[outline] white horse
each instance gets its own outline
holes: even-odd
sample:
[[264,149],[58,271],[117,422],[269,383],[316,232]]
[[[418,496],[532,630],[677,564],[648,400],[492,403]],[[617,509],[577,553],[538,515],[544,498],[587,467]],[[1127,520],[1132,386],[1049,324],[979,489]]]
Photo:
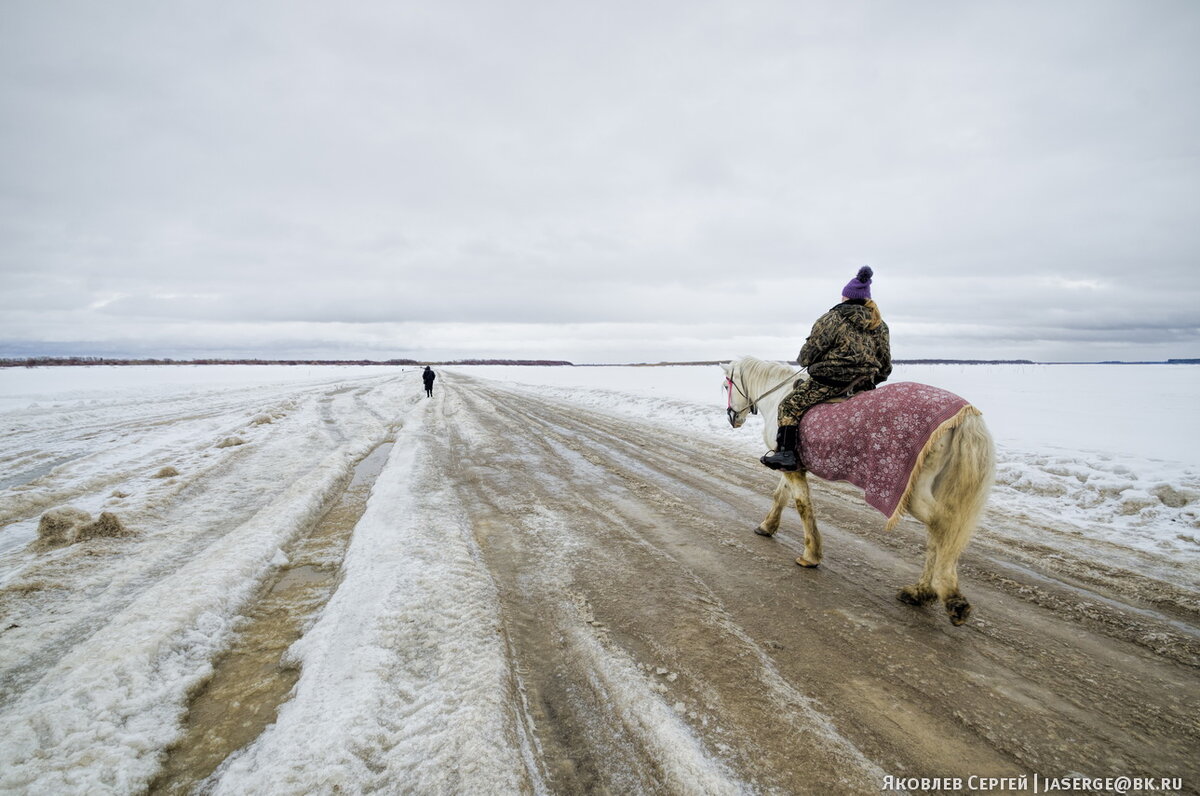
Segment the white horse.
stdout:
[[[922,606],[940,598],[954,626],[965,623],[972,608],[958,588],[957,564],[987,500],[995,470],[994,443],[977,411],[972,410],[944,433],[932,437],[917,462],[892,525],[904,511],[926,524],[928,532],[924,569],[917,583],[901,588],[896,597],[909,605]],[[740,428],[750,412],[762,411],[764,419],[763,438],[768,449],[776,446],[778,406],[800,376],[784,365],[745,357],[723,365],[729,397],[728,410],[731,426]],[[754,532],[769,537],[777,532],[784,507],[790,498],[798,510],[804,527],[805,549],[797,564],[816,568],[822,560],[822,540],[815,520],[805,471],[784,472],[774,493],[772,509]]]

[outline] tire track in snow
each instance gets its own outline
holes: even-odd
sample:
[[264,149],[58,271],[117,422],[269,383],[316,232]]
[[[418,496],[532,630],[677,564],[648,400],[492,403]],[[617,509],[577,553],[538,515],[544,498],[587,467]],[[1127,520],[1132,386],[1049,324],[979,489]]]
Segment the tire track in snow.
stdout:
[[[636,514],[655,510],[629,494],[629,471],[648,469],[641,463],[623,459],[616,475],[597,463],[608,440],[565,431],[561,414],[484,390],[462,397],[463,443],[449,449],[447,469],[452,471],[455,452],[471,452],[460,478],[460,491],[476,497],[473,520],[502,595],[506,624],[533,708],[531,722],[538,733],[555,790],[562,792],[609,790],[620,792],[737,792],[759,786],[790,791],[799,786],[865,790],[882,778],[882,772],[839,734],[812,702],[780,677],[760,648],[731,621],[719,600],[689,566],[638,533]],[[802,739],[812,760],[803,779],[761,765],[765,749],[754,731],[768,726],[793,739]],[[707,663],[673,661],[673,671],[656,674],[673,655],[654,644],[654,629],[669,615],[705,639],[695,649]],[[719,666],[722,657],[745,660],[745,674],[717,686],[703,670]],[[477,428],[506,429],[490,446]],[[644,606],[653,619],[639,629],[638,606]],[[728,755],[745,769],[739,777],[723,758]],[[720,703],[737,703],[738,721]],[[601,608],[623,612],[603,622]],[[613,593],[612,582],[624,583],[627,593]],[[663,495],[655,495],[650,502],[663,506]]]
[[214,778],[214,793],[319,793],[395,790],[399,782],[410,792],[541,792],[536,771],[528,767],[534,752],[526,744],[514,708],[517,701],[497,627],[495,591],[456,498],[428,458],[441,432],[425,426],[433,402],[410,415],[355,531],[344,564],[344,579],[319,619],[288,654],[302,666],[294,697],[280,708],[278,720],[253,743],[225,762]]
[[336,502],[311,531],[289,545],[283,557],[288,559],[263,587],[258,596],[240,612],[245,618],[234,632],[233,641],[215,663],[212,677],[191,696],[183,734],[169,750],[163,768],[149,789],[150,793],[188,793],[210,776],[227,757],[255,739],[276,718],[276,711],[298,679],[298,669],[283,659],[289,647],[297,640],[335,590],[342,562],[353,528],[365,509],[367,497],[392,448],[392,442],[384,442],[356,464],[351,480]]

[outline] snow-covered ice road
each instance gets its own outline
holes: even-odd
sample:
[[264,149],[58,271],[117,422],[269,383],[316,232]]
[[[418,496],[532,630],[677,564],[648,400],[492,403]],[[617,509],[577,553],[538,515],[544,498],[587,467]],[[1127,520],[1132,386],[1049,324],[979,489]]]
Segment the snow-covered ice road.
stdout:
[[[1,466],[11,482],[0,504],[0,717],[0,790],[40,792],[132,792],[153,778],[186,710],[190,693],[210,675],[212,659],[226,646],[239,613],[282,559],[279,551],[314,524],[344,485],[355,462],[386,438],[417,399],[411,378],[363,378],[361,371],[350,378],[331,376],[302,382],[121,395],[110,399],[6,412]],[[88,512],[112,511],[135,535],[129,538],[93,540],[38,554],[29,546],[44,510],[67,504]],[[179,475],[156,478],[169,466]]]
[[[0,790],[38,792],[137,792],[155,785],[194,700],[239,624],[346,483],[354,463],[385,440],[395,440],[341,562],[340,581],[285,657],[300,674],[271,727],[192,782],[217,793],[810,793],[880,793],[886,777],[1181,776],[1189,790],[1200,786],[1200,617],[1194,589],[1096,560],[1097,547],[1065,547],[1066,535],[1003,532],[1009,519],[994,505],[962,562],[962,586],[977,610],[968,626],[953,628],[938,609],[912,609],[893,595],[920,570],[924,531],[910,520],[888,535],[854,488],[813,482],[827,558],[817,571],[793,566],[803,542],[794,515],[773,540],[751,533],[766,511],[775,478],[729,439],[620,416],[519,388],[443,372],[434,400],[423,400],[415,372],[325,383],[219,391],[206,400],[83,407],[69,420],[50,410],[5,416],[18,443],[4,448],[6,472],[33,473],[46,461],[58,467],[4,494],[0,602]],[[84,542],[44,554],[27,549],[41,512],[62,504],[116,513],[137,535]],[[151,477],[167,464],[181,472],[174,478]],[[234,435],[245,444],[214,447]]]

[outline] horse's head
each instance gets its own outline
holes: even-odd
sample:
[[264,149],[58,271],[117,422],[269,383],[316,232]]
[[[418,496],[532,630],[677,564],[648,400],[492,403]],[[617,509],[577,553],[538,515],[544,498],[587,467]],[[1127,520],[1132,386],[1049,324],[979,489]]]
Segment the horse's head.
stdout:
[[723,387],[727,395],[727,413],[730,424],[735,429],[741,427],[749,414],[757,414],[757,407],[752,403],[745,385],[742,371],[739,367],[740,360],[735,360],[722,365],[725,375]]

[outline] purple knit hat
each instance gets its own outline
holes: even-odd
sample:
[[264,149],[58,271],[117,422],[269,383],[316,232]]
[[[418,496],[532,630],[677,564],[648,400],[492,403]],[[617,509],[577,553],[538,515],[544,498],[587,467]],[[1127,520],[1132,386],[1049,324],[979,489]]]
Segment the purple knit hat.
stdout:
[[850,281],[842,290],[842,296],[851,299],[871,299],[871,294],[870,287],[873,274],[872,269],[868,266],[864,266],[858,270],[857,276]]

